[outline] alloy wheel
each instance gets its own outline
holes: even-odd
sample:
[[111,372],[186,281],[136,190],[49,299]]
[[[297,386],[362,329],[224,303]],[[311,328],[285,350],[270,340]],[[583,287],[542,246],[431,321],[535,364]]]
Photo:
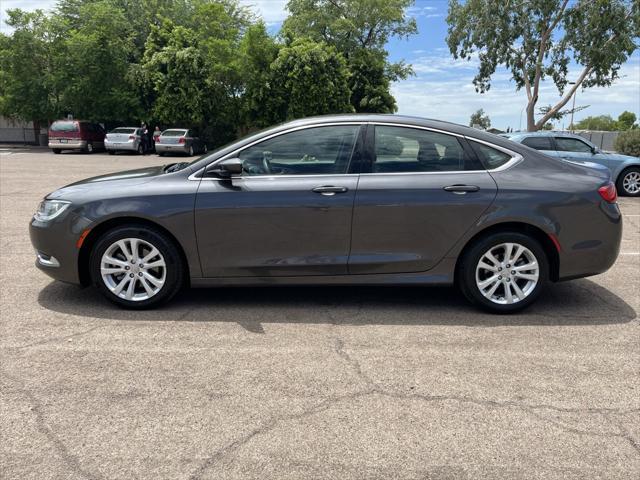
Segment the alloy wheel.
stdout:
[[116,241],[107,248],[101,258],[100,267],[101,278],[105,285],[112,293],[120,298],[131,301],[140,301],[147,300],[160,292],[166,282],[167,268],[165,259],[158,249],[147,241],[137,238],[125,238]]
[[483,296],[492,302],[501,305],[518,303],[530,295],[535,289],[538,283],[540,274],[540,267],[536,258],[532,251],[519,243],[502,243],[492,247],[481,256],[476,268],[475,278],[477,287]]
[[635,171],[631,171],[624,176],[622,184],[624,191],[628,194],[635,195],[640,192],[640,172]]

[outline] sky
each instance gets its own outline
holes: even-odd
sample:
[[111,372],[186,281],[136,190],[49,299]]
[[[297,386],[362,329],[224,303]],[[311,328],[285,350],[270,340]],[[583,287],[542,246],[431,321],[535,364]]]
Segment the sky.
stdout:
[[[494,127],[502,129],[509,127],[516,129],[527,126],[523,110],[526,104],[526,95],[524,91],[517,92],[509,72],[503,69],[498,70],[494,76],[489,92],[482,94],[476,92],[472,80],[477,71],[477,61],[454,60],[450,54],[446,42],[447,25],[445,20],[447,9],[447,0],[417,0],[407,13],[415,18],[418,26],[418,33],[407,39],[393,39],[387,46],[392,61],[404,61],[413,65],[415,75],[406,80],[393,83],[392,90],[398,105],[398,113],[445,120],[468,125],[470,114],[481,107],[488,114]],[[575,122],[586,116],[608,114],[615,118],[625,110],[632,111],[640,118],[640,51],[636,51],[620,71],[620,78],[609,88],[592,88],[576,93],[576,106],[589,106],[575,115]],[[287,15],[286,0],[239,0],[249,6],[266,22],[271,33],[276,34]],[[0,15],[4,16],[4,11],[11,8],[20,8],[27,10],[52,8],[57,0],[0,0]],[[559,95],[551,80],[542,84],[538,106],[554,104],[559,100]],[[569,81],[578,76],[579,67],[575,66],[569,73]],[[0,30],[8,32],[3,21]],[[558,129],[563,126],[561,122],[555,125]],[[570,120],[566,119],[564,127],[568,126]]]

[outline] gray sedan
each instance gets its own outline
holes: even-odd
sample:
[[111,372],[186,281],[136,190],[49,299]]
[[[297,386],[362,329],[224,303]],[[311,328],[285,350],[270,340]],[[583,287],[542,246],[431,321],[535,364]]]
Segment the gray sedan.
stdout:
[[127,308],[151,308],[171,299],[183,286],[208,287],[223,285],[457,285],[470,301],[493,312],[512,313],[529,305],[553,282],[598,274],[610,268],[618,256],[623,223],[609,171],[556,160],[507,139],[450,123],[399,116],[355,115],[310,118],[289,123],[252,135],[190,163],[184,162],[97,177],[66,186],[46,196],[31,221],[30,234],[37,256],[36,265],[55,279],[84,285],[93,284],[112,302]]
[[155,144],[156,153],[161,156],[168,154],[185,154],[189,156],[200,153],[207,153],[207,148],[206,143],[196,136],[192,129],[169,129],[162,132]]

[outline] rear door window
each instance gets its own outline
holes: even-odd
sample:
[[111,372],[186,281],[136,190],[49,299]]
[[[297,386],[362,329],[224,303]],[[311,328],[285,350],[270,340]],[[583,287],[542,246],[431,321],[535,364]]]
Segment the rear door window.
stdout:
[[552,150],[554,149],[551,142],[551,138],[547,136],[533,136],[525,138],[522,142],[522,144],[534,149],[539,150]]
[[455,136],[426,130],[405,127],[387,126],[377,125],[375,129],[375,156],[372,169],[373,173],[427,172],[456,171],[470,169],[471,160],[467,155],[462,145]]

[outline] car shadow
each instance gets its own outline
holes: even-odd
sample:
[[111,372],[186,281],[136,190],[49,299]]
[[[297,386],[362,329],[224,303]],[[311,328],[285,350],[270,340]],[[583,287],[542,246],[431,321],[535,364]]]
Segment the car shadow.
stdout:
[[533,306],[519,314],[506,316],[489,314],[470,306],[456,289],[449,287],[386,287],[382,286],[360,287],[259,287],[200,289],[185,290],[166,306],[155,310],[137,311],[121,309],[104,299],[96,289],[79,287],[53,281],[38,293],[38,303],[49,310],[72,315],[113,320],[150,321],[234,322],[251,332],[263,333],[263,323],[283,323],[357,325],[456,325],[482,327],[548,325],[593,325],[626,323],[636,318],[636,311],[621,298],[593,281],[583,279],[552,285]]

